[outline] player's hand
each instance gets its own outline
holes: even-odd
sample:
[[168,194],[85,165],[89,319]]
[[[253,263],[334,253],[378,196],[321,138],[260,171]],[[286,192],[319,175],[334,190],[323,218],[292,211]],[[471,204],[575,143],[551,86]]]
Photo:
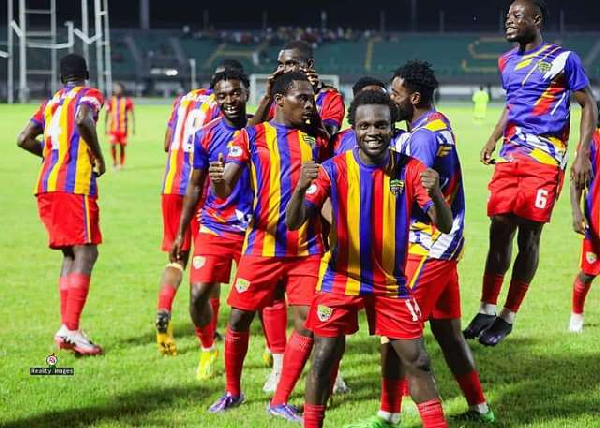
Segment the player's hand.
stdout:
[[182,252],[181,250],[183,239],[180,235],[178,235],[173,242],[173,244],[169,252],[169,258],[171,263],[181,262],[182,258]]
[[219,153],[218,160],[214,162],[210,162],[209,169],[209,176],[211,181],[216,184],[221,184],[224,180],[224,172],[225,168],[224,159],[223,153]]
[[313,180],[317,178],[320,166],[317,162],[304,162],[301,167],[300,178],[297,187],[299,191],[305,192],[312,184]]
[[480,160],[483,164],[488,165],[494,163],[494,159],[492,157],[496,147],[496,142],[491,140],[489,140],[484,146],[481,151],[480,154]]
[[573,213],[573,221],[572,225],[574,232],[581,235],[585,235],[586,230],[588,226],[585,218],[581,210],[577,210],[577,211]]
[[300,69],[307,77],[312,86],[315,88],[318,86],[319,82],[319,77],[317,73],[313,68],[308,68],[304,67]]
[[106,167],[105,163],[103,159],[95,159],[94,162],[93,173],[98,177],[102,176],[106,171]]
[[593,175],[591,162],[588,157],[583,155],[581,156],[577,156],[575,160],[572,165],[570,172],[570,177],[578,190],[582,190],[588,187]]
[[424,172],[422,172],[420,176],[421,184],[427,191],[430,196],[440,191],[439,178],[439,174],[435,170],[431,168],[427,168]]
[[283,67],[282,69],[278,69],[270,75],[268,79],[267,80],[266,86],[265,88],[266,94],[270,99],[271,95],[271,92],[275,78],[280,75],[284,73]]

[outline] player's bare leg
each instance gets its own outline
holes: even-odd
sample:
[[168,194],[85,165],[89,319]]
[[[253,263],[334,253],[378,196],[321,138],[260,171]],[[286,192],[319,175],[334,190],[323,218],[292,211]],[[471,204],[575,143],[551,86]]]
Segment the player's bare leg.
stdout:
[[218,351],[214,346],[214,336],[216,323],[215,316],[218,312],[213,310],[212,304],[214,289],[220,290],[220,284],[216,282],[206,283],[202,281],[197,283],[192,283],[190,287],[190,300],[189,309],[190,315],[195,327],[195,333],[201,343],[202,350],[196,374],[196,378],[201,381],[208,379],[214,376],[215,370],[214,366],[218,355]]
[[421,418],[423,426],[447,427],[438,393],[437,392],[430,359],[424,348],[423,338],[408,340],[391,339],[390,343],[393,348],[400,358],[404,367],[409,387],[410,396],[417,405]]
[[[95,355],[103,352],[102,348],[90,341],[86,334],[80,330],[80,318],[88,296],[92,270],[98,256],[97,245],[76,245],[62,252],[64,256],[63,264],[63,268],[66,269],[70,268],[68,278],[68,291],[64,313],[64,324],[57,334],[63,344],[62,348],[68,348],[82,355]],[[64,259],[71,259],[71,254],[73,261]]]
[[238,406],[243,403],[244,397],[241,391],[241,377],[243,364],[248,348],[250,326],[256,312],[236,308],[232,308],[230,314],[227,328],[225,334],[225,344],[224,348],[226,384],[226,393],[208,408],[209,413],[222,413]]
[[512,243],[517,227],[517,222],[513,215],[509,214],[507,215],[497,215],[492,217],[489,234],[489,247],[483,279],[482,294],[479,312],[472,320],[463,332],[465,338],[470,339],[479,337],[482,332],[488,328],[494,323],[496,316],[496,307],[497,299],[501,289],[504,276],[510,266],[512,251]]
[[332,387],[332,379],[336,372],[340,360],[345,350],[345,335],[333,338],[328,338],[316,336],[310,372],[306,378],[304,417],[304,428],[319,428],[323,426],[323,422],[326,405],[331,393]]
[[301,421],[300,413],[298,409],[288,403],[289,398],[294,388],[311,353],[314,341],[312,332],[304,327],[309,310],[309,306],[291,306],[294,318],[294,330],[286,345],[281,376],[273,397],[270,402],[269,411],[272,415],[282,417],[290,421],[297,422]]
[[487,346],[494,346],[511,333],[516,314],[522,303],[530,283],[534,277],[539,263],[539,250],[541,233],[543,228],[543,223],[531,221],[517,217],[518,225],[518,233],[517,237],[518,251],[513,267],[509,290],[505,306],[488,329],[480,334],[479,342]]
[[572,293],[572,306],[569,327],[569,331],[573,333],[582,333],[584,325],[584,308],[585,300],[595,276],[589,275],[580,270],[574,281]]
[[461,331],[461,323],[460,319],[431,319],[430,322],[431,329],[442,351],[447,364],[460,387],[466,399],[469,406],[469,411],[459,416],[458,419],[466,419],[475,420],[486,423],[491,423],[495,421],[495,417],[487,404],[481,385],[475,362],[470,348],[466,342]]
[[159,352],[164,355],[177,355],[177,351],[172,329],[171,318],[172,304],[183,277],[183,272],[187,264],[189,256],[189,251],[181,251],[181,260],[175,263],[169,263],[164,269],[161,282],[161,286],[159,294],[157,314],[155,323],[156,329],[156,338]]

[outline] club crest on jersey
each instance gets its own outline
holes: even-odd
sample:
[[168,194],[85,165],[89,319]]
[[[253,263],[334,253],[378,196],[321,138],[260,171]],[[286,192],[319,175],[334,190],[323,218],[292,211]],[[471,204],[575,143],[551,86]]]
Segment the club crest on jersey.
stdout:
[[200,269],[205,264],[206,260],[206,258],[202,256],[195,256],[192,261],[193,267],[196,269]]
[[235,283],[235,287],[238,292],[241,293],[242,293],[248,290],[250,285],[250,281],[242,279],[243,278],[238,278]]
[[317,191],[317,187],[316,184],[313,183],[306,191],[305,193],[309,195],[313,194]]
[[317,315],[318,319],[322,322],[325,322],[330,319],[331,316],[334,310],[330,308],[323,305],[318,305],[317,308]]
[[405,185],[404,180],[398,179],[393,179],[391,180],[390,181],[390,191],[395,195],[401,194],[404,190]]
[[240,157],[242,154],[242,150],[240,147],[236,146],[230,146],[228,150],[228,156],[233,157]]
[[597,256],[595,253],[591,252],[586,252],[585,255],[587,263],[592,264],[594,264],[597,260]]
[[316,139],[310,135],[304,134],[302,137],[304,142],[310,146],[313,147],[316,145]]
[[538,71],[543,74],[544,74],[550,71],[552,67],[552,64],[548,62],[544,61],[539,61],[537,65]]

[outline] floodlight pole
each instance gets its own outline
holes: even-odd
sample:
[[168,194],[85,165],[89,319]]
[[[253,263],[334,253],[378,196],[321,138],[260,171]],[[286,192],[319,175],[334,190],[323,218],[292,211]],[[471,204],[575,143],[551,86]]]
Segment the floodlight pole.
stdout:
[[112,90],[112,71],[111,56],[110,33],[110,29],[108,9],[108,0],[103,0],[103,6],[102,15],[104,18],[103,24],[104,23],[103,33],[104,37],[100,41],[104,48],[105,59],[104,60],[104,76],[105,82],[107,89],[107,93]]
[[50,49],[51,53],[51,90],[53,94],[58,90],[58,54],[56,46],[57,44],[57,23],[56,4],[56,0],[51,0],[50,11],[51,23],[50,21],[51,31],[51,40],[52,48]]
[[13,0],[7,0],[7,15],[8,13],[7,22],[7,49],[8,53],[7,64],[7,102],[10,104],[14,103],[14,48],[13,29],[12,25],[14,18],[14,9]]
[[191,58],[189,59],[190,69],[190,82],[191,86],[190,90],[193,90],[197,88],[196,73],[196,60],[195,58]]
[[[89,38],[89,23],[88,4],[88,0],[81,0],[82,18],[82,31],[86,38]],[[89,68],[90,64],[90,60],[89,45],[85,39],[82,44],[82,48],[83,56]]]
[[103,62],[104,58],[101,40],[103,36],[102,31],[101,1],[102,0],[95,0],[94,3],[95,11],[94,15],[95,21],[95,34],[96,36],[100,35],[100,39],[96,43],[97,86],[101,93],[105,94],[104,70],[104,66]]
[[19,52],[19,91],[18,95],[20,103],[25,103],[27,100],[27,62],[26,53],[27,33],[26,28],[27,24],[26,19],[26,13],[25,0],[19,0],[19,29],[21,33],[20,37]]

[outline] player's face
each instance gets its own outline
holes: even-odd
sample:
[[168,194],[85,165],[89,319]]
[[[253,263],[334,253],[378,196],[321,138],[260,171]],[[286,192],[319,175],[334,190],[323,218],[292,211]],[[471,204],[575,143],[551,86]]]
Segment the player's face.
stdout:
[[505,21],[505,34],[507,41],[520,43],[523,42],[527,42],[535,37],[535,31],[539,28],[540,20],[539,14],[536,13],[536,9],[529,1],[517,0],[511,4],[510,8]]
[[406,120],[411,121],[414,114],[414,107],[411,101],[411,97],[412,93],[404,86],[404,80],[400,77],[396,77],[392,80],[390,97],[396,105],[398,110],[398,121]]
[[353,127],[358,141],[359,147],[364,156],[372,163],[377,163],[384,157],[386,152],[389,147],[392,136],[392,131],[391,114],[389,106],[377,104],[365,104],[359,106],[355,113],[355,119]]
[[226,118],[231,121],[235,121],[246,115],[246,105],[248,98],[248,91],[240,80],[234,79],[227,80],[221,80],[215,84],[214,91],[216,102]]
[[299,72],[311,67],[312,65],[310,60],[306,59],[298,49],[288,49],[284,50],[281,50],[278,56],[277,65],[277,71],[290,72]]
[[278,104],[282,109],[285,119],[294,126],[299,128],[303,128],[307,122],[316,114],[316,109],[314,97],[314,91],[312,85],[306,81],[296,81],[288,91],[286,95],[281,98],[282,102]]
[[123,88],[118,84],[117,84],[113,86],[113,92],[115,95],[116,96],[121,96],[123,93]]

